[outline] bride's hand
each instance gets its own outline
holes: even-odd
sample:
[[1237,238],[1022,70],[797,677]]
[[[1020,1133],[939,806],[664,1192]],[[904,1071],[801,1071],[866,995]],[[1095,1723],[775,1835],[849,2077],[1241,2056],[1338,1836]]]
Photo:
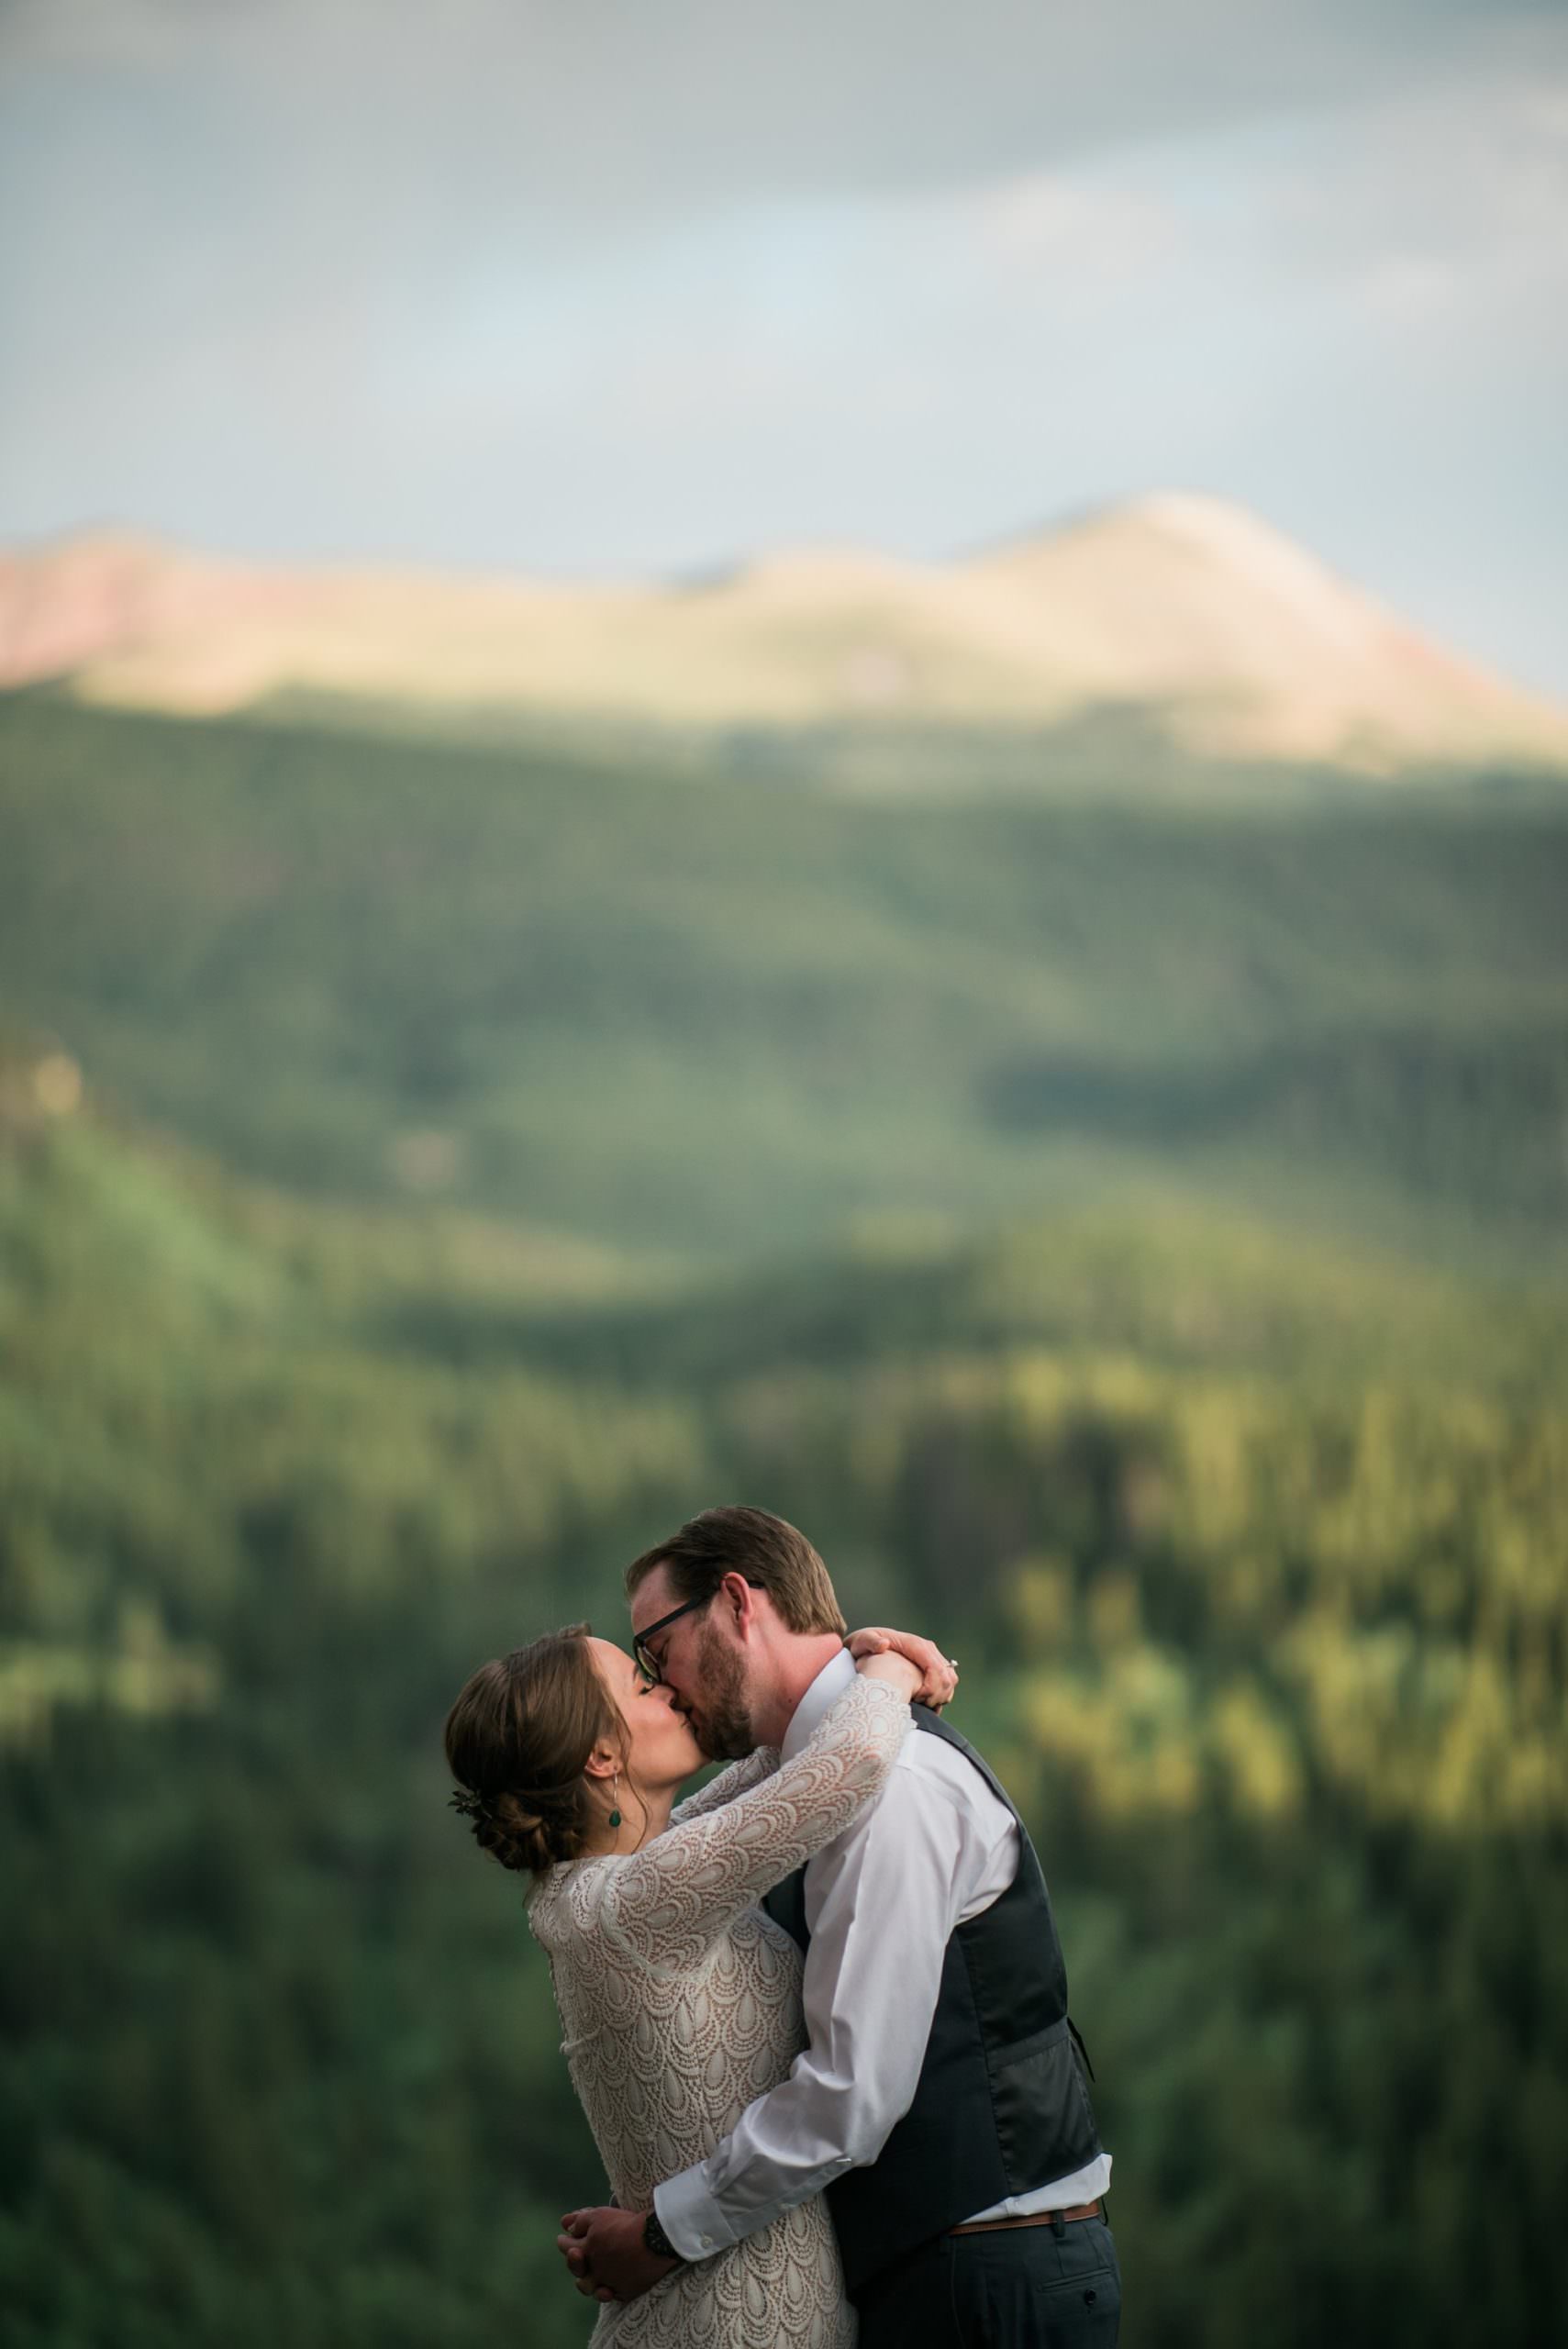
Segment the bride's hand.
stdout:
[[[953,1698],[958,1677],[956,1664],[928,1640],[887,1627],[867,1627],[850,1633],[846,1643],[859,1669],[873,1657],[890,1655],[903,1658],[913,1668],[917,1683],[910,1690],[911,1699],[939,1711]],[[891,1674],[882,1673],[874,1676],[891,1677]]]

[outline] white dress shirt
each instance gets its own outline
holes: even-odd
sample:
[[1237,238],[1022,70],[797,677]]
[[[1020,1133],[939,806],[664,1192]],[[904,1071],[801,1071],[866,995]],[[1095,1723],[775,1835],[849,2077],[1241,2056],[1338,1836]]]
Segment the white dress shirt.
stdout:
[[[956,1926],[987,1909],[1012,1882],[1020,1855],[1018,1824],[975,1768],[940,1737],[909,1734],[881,1799],[807,1864],[803,1880],[809,1940],[802,1995],[809,2043],[782,2083],[751,2103],[711,2156],[660,2184],[653,2198],[660,2221],[675,2249],[700,2261],[766,2224],[853,2167],[873,2163],[915,2097],[936,2009],[947,1943]],[[1108,2188],[1112,2157],[1103,2153],[1084,2168],[973,2214],[976,2218],[1020,2216],[1091,2201]],[[798,1752],[855,1675],[847,1649],[836,1654],[806,1691],[784,1735],[783,1759]]]

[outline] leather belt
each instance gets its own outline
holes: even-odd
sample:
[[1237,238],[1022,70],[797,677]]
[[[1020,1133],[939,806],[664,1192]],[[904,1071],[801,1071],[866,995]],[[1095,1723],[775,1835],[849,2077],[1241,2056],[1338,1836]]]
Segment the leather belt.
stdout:
[[1051,2224],[1059,2221],[1072,2221],[1098,2217],[1102,2214],[1100,2202],[1096,2199],[1086,2204],[1063,2210],[965,2222],[950,2229],[951,2235],[965,2235],[984,2232]]

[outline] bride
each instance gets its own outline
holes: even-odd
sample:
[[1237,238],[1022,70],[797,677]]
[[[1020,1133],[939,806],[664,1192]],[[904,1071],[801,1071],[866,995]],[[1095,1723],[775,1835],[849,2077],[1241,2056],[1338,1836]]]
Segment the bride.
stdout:
[[[446,1754],[478,1842],[506,1867],[531,1874],[528,1920],[549,1960],[569,2068],[618,2205],[647,2210],[656,2183],[710,2154],[752,2100],[784,2078],[805,2044],[796,1944],[755,1905],[761,1896],[848,1828],[881,1793],[909,1729],[911,1698],[941,1705],[952,1695],[951,1669],[929,1642],[878,1630],[851,1636],[858,1675],[794,1759],[762,1748],[676,1806],[674,1793],[706,1759],[670,1691],[617,1646],[577,1625],[545,1636],[476,1672],[446,1721]],[[592,2340],[604,2349],[848,2349],[856,2338],[829,2217],[816,2197],[699,2265],[677,2267],[639,2299],[604,2306]]]

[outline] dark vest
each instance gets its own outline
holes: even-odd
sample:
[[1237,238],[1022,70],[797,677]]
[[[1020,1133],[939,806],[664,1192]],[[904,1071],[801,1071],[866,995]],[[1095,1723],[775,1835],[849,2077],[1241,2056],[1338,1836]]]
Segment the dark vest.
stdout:
[[[1087,2056],[1067,2015],[1067,1977],[1042,1870],[1020,1820],[1018,1868],[1012,1884],[987,1909],[955,1929],[947,1944],[938,2001],[914,2099],[873,2165],[848,2171],[827,2188],[851,2297],[893,2260],[982,2210],[1079,2170],[1102,2151],[1084,2074]],[[762,1906],[806,1949],[808,1943],[801,1870],[769,1893]],[[911,1709],[917,1730],[940,1738],[973,1765],[1016,1819],[1016,1809],[982,1757],[937,1715],[918,1705]]]

